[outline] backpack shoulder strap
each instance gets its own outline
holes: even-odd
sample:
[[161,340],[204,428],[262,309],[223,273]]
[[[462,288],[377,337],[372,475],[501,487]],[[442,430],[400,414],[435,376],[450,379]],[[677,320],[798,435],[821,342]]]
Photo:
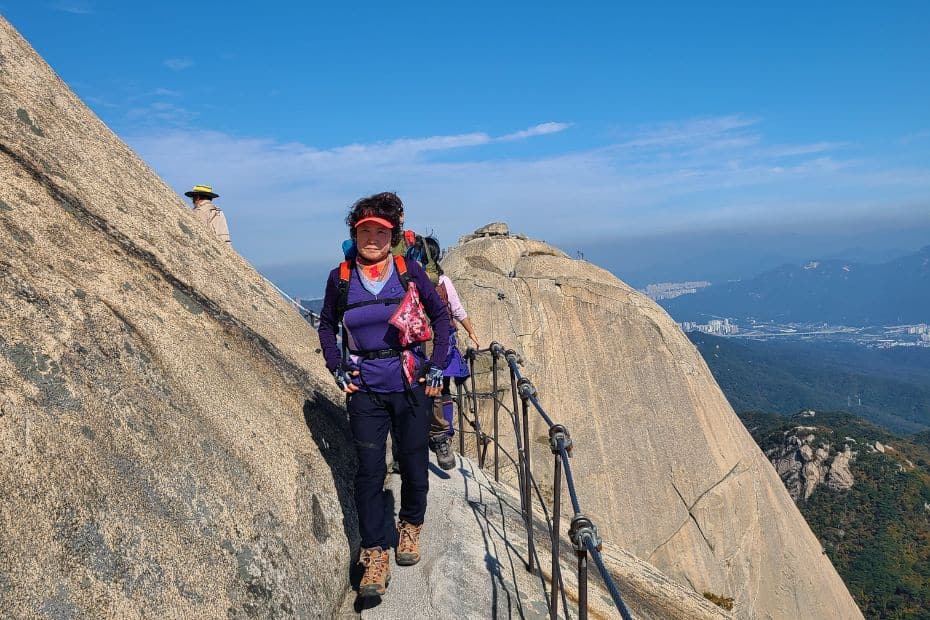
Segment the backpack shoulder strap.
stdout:
[[407,269],[406,259],[402,256],[394,256],[394,263],[400,280],[404,290],[407,290],[411,281],[411,277]]
[[351,273],[355,261],[347,260],[341,263],[339,269],[339,273],[338,294],[336,302],[336,322],[341,322],[347,306],[349,285],[351,277]]

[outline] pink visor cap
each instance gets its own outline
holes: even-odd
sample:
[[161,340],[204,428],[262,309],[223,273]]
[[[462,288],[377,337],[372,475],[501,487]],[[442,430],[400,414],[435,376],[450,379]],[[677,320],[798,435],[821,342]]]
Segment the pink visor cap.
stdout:
[[377,223],[384,227],[389,229],[393,229],[394,225],[389,221],[383,218],[378,217],[374,216],[367,216],[358,221],[355,225],[355,228],[357,228],[363,224],[369,222]]

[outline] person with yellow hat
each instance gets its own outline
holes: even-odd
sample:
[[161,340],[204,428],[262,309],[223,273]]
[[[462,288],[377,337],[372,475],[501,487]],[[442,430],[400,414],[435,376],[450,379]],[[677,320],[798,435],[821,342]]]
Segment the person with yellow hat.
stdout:
[[210,228],[213,233],[222,241],[231,245],[231,241],[226,218],[221,209],[211,201],[220,196],[213,191],[212,186],[202,185],[195,185],[190,191],[185,192],[185,196],[192,198],[194,215],[201,221]]

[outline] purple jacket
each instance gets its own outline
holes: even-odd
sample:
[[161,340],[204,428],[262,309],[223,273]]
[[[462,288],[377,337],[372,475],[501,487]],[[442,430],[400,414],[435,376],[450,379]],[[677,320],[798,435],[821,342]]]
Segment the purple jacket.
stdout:
[[[397,303],[387,304],[371,304],[348,310],[343,319],[349,335],[347,344],[350,350],[363,352],[387,349],[399,349],[398,330],[387,322],[397,308]],[[435,367],[446,368],[450,328],[449,313],[423,268],[415,261],[406,261],[409,276],[416,285],[424,308],[431,321],[434,334],[434,345],[430,361]],[[335,314],[339,284],[339,267],[328,276],[318,333],[327,368],[332,372],[343,359],[336,340],[337,323]],[[362,375],[355,381],[363,390],[375,392],[401,392],[405,389],[399,356],[384,359],[356,360]],[[353,269],[349,283],[347,305],[378,299],[402,298],[405,291],[395,268],[380,293],[376,296],[365,289],[360,280],[357,269]]]

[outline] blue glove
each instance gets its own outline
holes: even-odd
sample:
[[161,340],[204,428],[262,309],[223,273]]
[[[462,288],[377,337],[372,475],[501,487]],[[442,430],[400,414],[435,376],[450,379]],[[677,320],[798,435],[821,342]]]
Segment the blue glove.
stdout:
[[340,364],[332,373],[337,384],[344,392],[347,389],[349,385],[353,383],[352,369],[347,368],[341,364]]
[[441,388],[443,383],[443,369],[435,366],[430,366],[424,376],[425,378],[425,386],[432,388]]

